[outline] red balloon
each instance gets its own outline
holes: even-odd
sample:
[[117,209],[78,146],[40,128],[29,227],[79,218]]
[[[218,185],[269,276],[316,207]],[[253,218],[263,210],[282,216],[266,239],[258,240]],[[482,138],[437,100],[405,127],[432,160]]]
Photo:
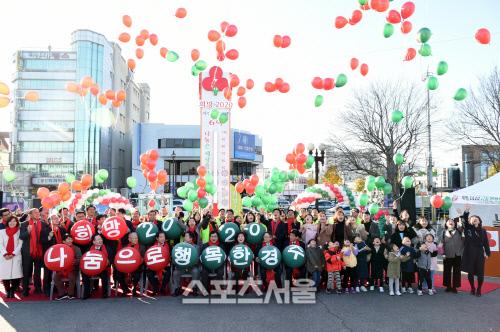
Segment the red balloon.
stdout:
[[389,8],[390,2],[389,0],[371,0],[370,7],[371,5],[371,8],[379,12],[383,12],[387,10]]
[[207,174],[207,170],[205,166],[201,165],[197,167],[197,172],[200,177],[202,177],[206,175]]
[[156,46],[158,42],[158,36],[155,34],[151,34],[149,37],[149,38],[151,45]]
[[238,98],[238,105],[240,108],[244,108],[245,107],[247,102],[245,97],[242,96]]
[[241,194],[244,191],[245,187],[243,183],[239,182],[237,182],[235,186],[236,191]]
[[281,47],[284,48],[288,48],[286,47],[290,46],[291,42],[291,38],[288,36],[286,35],[282,37],[282,43]]
[[275,47],[280,48],[281,48],[282,44],[282,36],[279,35],[275,35],[273,38],[273,43]]
[[161,271],[170,264],[170,257],[169,248],[167,245],[163,246],[158,245],[154,245],[149,248],[145,253],[144,257],[144,261],[147,268],[151,270],[156,272]]
[[225,35],[228,37],[234,37],[237,33],[238,30],[236,26],[231,24],[232,25],[228,25],[225,31]]
[[73,238],[73,242],[79,245],[85,245],[90,243],[93,235],[94,235],[95,230],[91,223],[85,220],[81,220],[77,222],[76,222],[71,229],[71,235]]
[[154,170],[156,166],[156,160],[150,159],[149,158],[146,162],[146,168],[149,170]]
[[414,48],[408,48],[407,53],[405,57],[404,61],[410,61],[414,59],[415,57],[417,52],[416,51]]
[[149,200],[148,205],[150,208],[154,208],[156,204],[155,200],[154,199],[150,199],[152,200]]
[[296,163],[295,162],[295,155],[290,153],[289,152],[286,156],[286,159],[287,163],[292,164]]
[[319,77],[314,77],[311,83],[314,88],[317,89],[322,89],[323,87],[323,79],[322,79]]
[[159,154],[157,150],[153,149],[148,151],[147,150],[147,155],[149,158],[150,159],[155,160],[155,161],[159,158]]
[[407,34],[407,33],[411,32],[412,28],[412,23],[409,21],[403,21],[401,26],[401,30],[403,34]]
[[250,178],[250,183],[255,186],[257,186],[259,182],[259,177],[256,175],[252,175]]
[[274,85],[275,85],[277,89],[280,89],[284,82],[285,81],[281,78],[276,78]]
[[252,183],[248,182],[245,186],[245,190],[248,195],[253,195],[255,191],[255,187]]
[[303,164],[299,164],[301,165],[297,165],[297,170],[299,174],[304,174],[305,172],[305,168]]
[[254,81],[251,79],[247,79],[246,83],[246,87],[249,91],[250,90],[254,87]]
[[305,145],[302,143],[298,143],[295,148],[295,152],[296,154],[300,154],[304,152],[305,150]]
[[117,216],[113,216],[106,219],[103,223],[101,228],[102,234],[106,239],[111,240],[118,240],[125,236],[129,230],[127,225],[124,219]]
[[431,205],[435,208],[440,208],[444,203],[444,202],[441,196],[439,195],[433,195],[430,200]]
[[475,35],[475,39],[481,44],[489,44],[491,39],[491,35],[488,29],[484,28],[478,29]]
[[228,50],[225,54],[226,57],[231,60],[236,60],[239,56],[239,52],[235,49],[230,49],[232,50]]
[[356,58],[352,58],[350,64],[351,69],[354,70],[358,67],[359,63],[359,60]]
[[157,173],[153,170],[151,171],[149,171],[148,174],[147,178],[149,182],[155,182],[157,179]]
[[284,83],[280,86],[279,91],[279,92],[283,93],[287,93],[290,89],[290,87],[288,83]]
[[363,15],[361,11],[359,10],[354,10],[352,14],[350,21],[349,19],[349,24],[354,25],[360,22],[362,18]]
[[123,273],[131,273],[136,271],[140,267],[142,263],[142,259],[140,254],[138,250],[132,247],[127,247],[120,249],[117,253],[115,257],[114,264],[117,270]]
[[187,14],[187,12],[185,8],[178,8],[175,13],[175,16],[178,18],[185,18]]
[[396,24],[400,23],[401,21],[401,17],[400,13],[396,10],[390,10],[386,19],[389,23]]
[[206,191],[202,188],[198,188],[197,193],[198,198],[202,198],[206,196]]
[[94,276],[98,275],[103,272],[107,268],[108,262],[108,257],[104,252],[96,250],[90,250],[82,255],[80,262],[80,269],[82,273],[88,276]]
[[201,188],[205,188],[206,184],[206,180],[203,178],[200,177],[196,179],[196,184]]
[[348,22],[348,20],[344,17],[342,16],[338,16],[335,20],[335,27],[338,29],[340,29],[344,27]]
[[366,76],[368,74],[369,68],[367,64],[363,63],[360,68],[360,71],[363,76]]
[[296,158],[296,163],[299,165],[297,166],[302,165],[307,161],[307,156],[305,154],[301,153],[299,154],[298,154]]
[[401,10],[401,15],[403,19],[407,19],[409,17],[413,14],[415,10],[415,6],[413,2],[410,1],[403,4]]
[[266,82],[265,85],[265,91],[268,92],[273,92],[277,89],[276,88],[274,84],[270,82]]
[[166,183],[168,179],[168,175],[167,171],[162,169],[163,170],[159,170],[157,174],[157,180],[160,185],[164,185]]
[[335,87],[335,83],[333,78],[325,78],[323,82],[323,86],[324,90],[328,90],[326,91],[333,89]]
[[55,244],[46,250],[44,257],[45,266],[52,271],[67,271],[73,269],[73,263],[75,258],[74,251],[72,248],[65,244]]

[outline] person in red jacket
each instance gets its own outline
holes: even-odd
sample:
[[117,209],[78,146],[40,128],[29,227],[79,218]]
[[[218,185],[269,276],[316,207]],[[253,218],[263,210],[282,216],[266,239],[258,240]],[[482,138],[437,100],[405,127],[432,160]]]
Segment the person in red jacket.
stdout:
[[339,242],[334,242],[330,241],[328,244],[328,248],[324,252],[325,259],[326,263],[326,268],[328,275],[328,277],[326,293],[330,293],[333,289],[333,283],[335,279],[337,294],[341,294],[342,292],[340,273],[341,269],[345,269],[345,264],[342,258],[342,253],[339,246]]

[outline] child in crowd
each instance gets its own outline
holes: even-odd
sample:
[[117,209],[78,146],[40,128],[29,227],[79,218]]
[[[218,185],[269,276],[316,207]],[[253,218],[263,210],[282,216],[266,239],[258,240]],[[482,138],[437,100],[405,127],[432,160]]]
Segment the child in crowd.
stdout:
[[418,221],[414,228],[416,234],[417,234],[419,243],[423,243],[427,234],[432,234],[435,238],[436,234],[436,233],[426,218],[422,216],[418,218]]
[[428,233],[425,237],[424,239],[427,246],[428,250],[431,254],[431,261],[430,278],[432,282],[432,286],[429,286],[425,280],[424,278],[423,286],[430,290],[435,294],[436,293],[435,286],[434,278],[435,272],[437,269],[437,258],[438,252],[437,245],[434,241],[435,237],[432,233]]
[[413,294],[414,292],[412,285],[414,281],[415,269],[415,265],[414,260],[416,257],[416,251],[411,245],[411,241],[409,237],[404,237],[402,241],[402,246],[400,250],[401,251],[401,255],[406,256],[409,252],[409,259],[401,263],[402,279],[402,293],[407,293]]
[[320,286],[321,274],[325,265],[325,259],[323,254],[323,250],[317,245],[316,239],[311,239],[308,243],[306,250],[306,264],[307,272],[311,275],[314,282],[314,286],[318,291]]
[[310,239],[315,239],[317,235],[318,225],[319,224],[314,223],[313,216],[311,215],[307,215],[305,219],[305,223],[303,223],[300,227],[300,231],[302,235],[302,239],[305,243],[309,243]]
[[326,264],[326,268],[328,275],[328,280],[327,284],[326,293],[331,293],[333,290],[333,284],[335,280],[337,290],[337,294],[341,294],[341,290],[342,288],[340,280],[341,280],[340,273],[341,270],[346,268],[343,258],[342,252],[339,249],[339,243],[330,241],[328,244],[328,248],[324,251],[324,256]]
[[345,269],[344,276],[342,282],[346,293],[349,293],[349,289],[351,293],[355,293],[355,285],[357,281],[357,272],[356,274],[357,259],[356,257],[358,253],[357,249],[355,248],[349,240],[345,239],[343,247],[341,251],[343,260],[345,264]]
[[432,287],[431,272],[432,260],[431,253],[427,244],[428,243],[422,243],[419,248],[417,255],[418,280],[418,289],[417,293],[419,296],[423,295],[422,289],[423,281],[426,280],[428,287],[428,294],[433,295]]
[[371,250],[361,238],[360,236],[356,236],[354,240],[354,248],[358,251],[357,258],[357,267],[356,265],[357,278],[356,293],[361,291],[366,292],[367,290],[365,286],[368,282],[369,272],[368,266],[369,256]]
[[384,270],[387,265],[387,261],[384,255],[385,247],[381,242],[381,239],[378,237],[374,237],[371,249],[370,270],[370,274],[371,284],[370,289],[372,292],[377,284],[380,292],[383,293],[384,291],[383,285],[384,277]]
[[401,294],[399,290],[400,285],[399,284],[399,280],[401,269],[401,263],[409,260],[411,255],[409,251],[404,255],[402,255],[397,245],[394,242],[391,246],[392,250],[389,252],[386,251],[385,256],[388,262],[387,274],[389,278],[389,293],[391,297],[395,295],[400,296]]

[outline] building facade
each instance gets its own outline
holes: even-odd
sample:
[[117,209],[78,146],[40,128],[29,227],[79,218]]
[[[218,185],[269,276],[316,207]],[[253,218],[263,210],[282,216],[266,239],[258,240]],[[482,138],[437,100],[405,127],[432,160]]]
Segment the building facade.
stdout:
[[500,163],[500,151],[498,146],[463,145],[462,147],[462,168],[463,170],[461,180],[462,187],[466,187],[484,180],[489,177],[489,172],[493,165],[492,159]]
[[[102,168],[109,170],[110,176],[106,185],[112,188],[125,188],[126,177],[131,173],[131,141],[130,134],[135,123],[149,121],[149,87],[145,84],[137,84],[132,80],[132,76],[117,44],[109,41],[101,34],[88,30],[77,30],[72,33],[71,49],[59,51],[51,50],[18,50],[15,55],[15,72],[13,80],[16,99],[12,120],[13,124],[11,162],[13,170],[19,172],[29,172],[32,176],[32,193],[36,191],[37,186],[54,186],[63,181],[68,172],[79,176],[85,173],[93,174]],[[126,89],[127,98],[119,109],[104,109],[90,93],[83,98],[65,90],[68,82],[79,82],[85,76],[91,76],[100,87],[101,91]],[[99,113],[112,111],[113,125],[107,127],[96,120]],[[22,99],[25,93],[32,90],[37,91],[40,97],[38,102],[29,102]]]
[[[132,147],[132,165],[133,175],[137,180],[137,185],[133,192],[141,193],[149,190],[146,184],[140,165],[140,154],[152,149],[157,149],[160,157],[157,163],[157,170],[163,168],[169,173],[169,185],[163,188],[164,192],[175,192],[175,189],[196,178],[198,174],[196,170],[200,163],[200,125],[171,125],[148,123],[140,123],[135,126]],[[262,145],[262,139],[258,136],[246,131],[231,129],[231,149],[230,153],[231,161],[231,184],[257,173],[257,168],[263,164]]]

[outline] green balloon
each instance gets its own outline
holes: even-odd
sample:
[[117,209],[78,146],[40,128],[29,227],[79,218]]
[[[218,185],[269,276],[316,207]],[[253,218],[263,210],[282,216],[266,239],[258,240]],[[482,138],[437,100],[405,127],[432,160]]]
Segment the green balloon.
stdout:
[[217,246],[207,246],[203,251],[200,256],[200,260],[204,268],[211,270],[215,270],[222,266],[226,260],[226,255],[224,251],[221,247]]
[[193,189],[191,189],[188,193],[188,197],[189,201],[193,202],[197,200],[198,199],[198,195],[197,190]]
[[253,196],[251,199],[251,202],[252,206],[256,207],[261,205],[262,203],[261,199],[257,196]]
[[250,244],[258,244],[262,243],[264,234],[266,231],[265,227],[261,224],[255,223],[256,222],[245,225],[244,230],[246,241]]
[[443,198],[443,202],[442,209],[447,211],[448,210],[450,209],[452,205],[452,201],[451,197],[447,196]]
[[368,182],[365,184],[365,188],[369,191],[370,191],[370,192],[374,190],[376,186],[375,182]]
[[172,261],[177,267],[184,268],[189,268],[197,264],[198,260],[198,252],[197,247],[185,242],[182,242],[177,244],[173,247],[171,257],[172,257]]
[[440,75],[444,75],[448,70],[448,64],[444,61],[440,61],[438,64],[437,70],[437,74]]
[[398,123],[404,118],[404,113],[398,110],[394,110],[391,115],[391,120],[392,122],[397,124]]
[[168,51],[166,58],[169,62],[174,62],[178,60],[179,59],[179,55],[176,52],[172,51]]
[[100,184],[104,182],[100,176],[100,175],[101,174],[97,173],[95,174],[94,175],[94,179],[96,184]]
[[212,183],[207,183],[205,188],[206,192],[212,195],[216,192],[216,186]]
[[368,2],[368,0],[358,0],[359,4],[362,6],[366,5]]
[[159,231],[157,226],[151,222],[142,222],[137,226],[136,231],[139,241],[139,243],[148,246],[153,244]]
[[70,184],[74,181],[76,180],[76,179],[75,175],[71,174],[67,174],[65,178],[65,182],[66,182]]
[[298,176],[298,171],[294,169],[288,172],[288,179],[291,181],[295,180]]
[[182,229],[178,222],[178,218],[170,218],[162,222],[161,227],[162,232],[164,232],[167,239],[172,240],[178,240],[180,237],[182,233]]
[[242,244],[238,244],[233,247],[230,251],[229,256],[229,260],[232,267],[241,270],[246,268],[250,266],[253,261],[254,255],[251,249],[246,245]]
[[371,183],[373,182],[374,184],[375,180],[375,177],[371,175],[368,175],[365,179],[365,183]]
[[431,76],[429,78],[428,76],[427,87],[430,90],[436,90],[438,88],[439,84],[437,77]]
[[419,52],[420,55],[424,57],[430,56],[432,53],[431,45],[423,43],[425,44],[422,44],[418,52]]
[[418,31],[417,40],[417,41],[421,43],[425,43],[430,39],[432,34],[430,29],[429,29],[425,27],[423,28],[422,28]]
[[177,188],[177,195],[181,198],[185,199],[187,197],[188,189],[184,186]]
[[201,208],[205,208],[207,207],[209,203],[207,198],[205,197],[203,197],[198,200],[199,205]]
[[249,197],[247,196],[242,198],[242,205],[245,207],[251,207],[252,205],[252,199]]
[[265,194],[265,189],[264,185],[259,185],[261,184],[257,185],[255,189],[255,193],[257,196],[261,196]]
[[192,182],[187,182],[184,186],[188,191],[192,189],[194,189],[195,186],[194,185]]
[[314,102],[314,106],[316,107],[320,107],[323,103],[324,99],[322,95],[317,95],[315,98]]
[[203,60],[198,60],[195,64],[196,69],[200,71],[204,71],[207,67],[207,63]]
[[413,187],[414,180],[413,177],[409,176],[404,176],[402,180],[402,184],[405,189],[409,189],[409,188]]
[[231,222],[225,222],[219,229],[219,236],[222,242],[229,243],[235,242],[237,237],[237,235],[240,231],[238,224]]
[[305,253],[304,249],[300,246],[296,245],[290,245],[283,249],[282,257],[285,264],[287,266],[291,268],[297,268],[303,266],[305,262]]
[[16,178],[16,173],[9,169],[3,171],[3,179],[8,183],[9,183],[13,182]]
[[229,119],[228,114],[227,112],[221,112],[219,116],[219,121],[221,124],[225,124],[228,120]]
[[205,180],[207,184],[213,184],[213,176],[211,174],[207,174],[205,177]]
[[277,185],[275,183],[271,183],[271,185],[269,187],[268,192],[271,194],[273,194],[277,192],[278,190]]
[[373,203],[371,204],[370,204],[368,209],[371,215],[373,215],[377,214],[380,208],[378,204],[374,203]]
[[388,38],[392,36],[394,32],[394,26],[390,23],[386,23],[384,26],[383,34],[385,38]]
[[260,266],[265,269],[273,269],[280,265],[281,259],[281,253],[277,247],[271,245],[267,245],[262,247],[259,251],[258,255],[259,261]]
[[359,198],[359,205],[362,206],[366,206],[369,200],[369,195],[365,193],[362,193]]
[[199,75],[201,71],[197,69],[195,65],[194,64],[191,68],[191,72],[192,76],[197,76]]
[[211,119],[215,120],[216,119],[219,117],[219,110],[215,108],[213,110],[212,108],[210,115]]
[[109,176],[109,172],[105,169],[100,169],[98,172],[99,175],[100,173],[100,178],[104,181],[106,181],[107,180]]
[[376,176],[375,183],[376,187],[379,189],[383,188],[385,184],[385,178],[382,176],[378,176],[377,178]]
[[347,82],[347,76],[344,74],[339,74],[336,81],[336,85],[335,86],[339,88],[345,86]]
[[460,101],[464,100],[467,96],[468,95],[467,90],[463,88],[459,88],[456,92],[454,98],[456,101]]
[[383,189],[383,191],[385,195],[390,195],[388,194],[392,193],[392,191],[393,189],[391,184],[389,183],[385,183]]
[[183,209],[190,212],[191,210],[192,212],[193,206],[193,202],[195,202],[188,199],[183,201]]
[[309,169],[310,168],[311,168],[314,163],[314,157],[311,155],[310,154],[307,158],[305,165],[305,168]]
[[286,171],[281,171],[279,174],[279,180],[280,182],[284,182],[287,181],[288,177],[288,175]]
[[280,181],[280,177],[279,173],[275,173],[273,174],[272,174],[271,178],[271,182],[274,183],[276,183]]
[[397,153],[393,156],[393,160],[396,165],[401,165],[405,162],[405,158],[404,158],[403,154],[402,154],[398,152],[399,153]]

